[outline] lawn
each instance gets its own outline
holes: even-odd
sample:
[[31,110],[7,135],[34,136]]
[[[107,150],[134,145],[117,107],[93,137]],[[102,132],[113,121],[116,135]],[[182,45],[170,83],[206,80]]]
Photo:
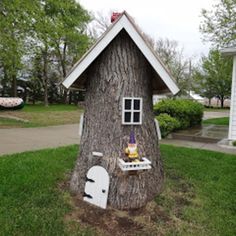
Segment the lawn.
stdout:
[[[18,127],[20,128],[50,126],[56,125],[73,124],[79,122],[80,116],[83,111],[82,109],[74,105],[65,105],[51,105],[47,107],[40,105],[26,105],[22,110],[8,111],[0,111],[0,128],[9,128]],[[20,118],[22,120],[16,120]]]
[[229,117],[223,117],[221,118],[215,118],[204,120],[203,119],[203,124],[210,124],[219,125],[223,125],[228,126],[229,124]]
[[[162,194],[157,197],[153,203],[157,209],[156,213],[146,217],[146,221],[151,221],[152,225],[150,229],[145,225],[140,226],[132,235],[236,235],[236,187],[235,183],[236,175],[236,156],[208,151],[162,145],[161,150],[166,176],[165,185]],[[85,225],[75,217],[70,222],[67,216],[81,210],[75,204],[67,189],[66,184],[75,161],[78,151],[76,145],[54,149],[50,149],[34,152],[30,152],[0,157],[0,235],[98,235],[93,226]],[[128,222],[141,218],[135,215]],[[120,235],[118,231],[115,235]]]
[[15,127],[24,126],[25,124],[25,122],[18,120],[8,118],[0,117],[0,128],[7,127]]
[[46,107],[42,104],[37,104],[33,105],[29,104],[26,104],[23,109],[22,111],[27,112],[46,112],[51,111],[49,112],[56,111],[74,111],[78,110],[78,107],[74,105],[58,104],[53,104]]

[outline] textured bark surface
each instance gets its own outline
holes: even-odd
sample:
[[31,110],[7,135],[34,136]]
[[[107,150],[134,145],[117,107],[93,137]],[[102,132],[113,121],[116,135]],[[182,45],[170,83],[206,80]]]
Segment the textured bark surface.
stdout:
[[[145,58],[125,31],[122,31],[110,44],[93,63],[88,69],[88,77],[86,87],[87,88],[85,100],[84,127],[80,147],[80,153],[72,176],[70,188],[73,193],[82,195],[84,191],[86,173],[93,165],[101,165],[108,171],[110,178],[110,185],[108,199],[108,205],[115,208],[122,209],[129,209],[142,207],[157,194],[160,192],[163,181],[163,171],[160,156],[157,136],[155,129],[152,101],[152,89],[151,78],[153,70]],[[117,162],[119,158],[124,157],[124,150],[128,143],[131,130],[134,130],[139,153],[140,157],[147,157],[152,163],[152,169],[138,171],[132,175],[120,169]],[[142,125],[122,125],[122,101],[123,97],[139,97],[143,98],[143,110]],[[93,157],[92,151],[102,152],[104,157]]]

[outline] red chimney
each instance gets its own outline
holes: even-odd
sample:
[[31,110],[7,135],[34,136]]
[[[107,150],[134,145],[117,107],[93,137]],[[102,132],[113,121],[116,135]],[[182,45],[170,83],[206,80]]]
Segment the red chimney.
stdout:
[[113,11],[111,18],[111,23],[112,23],[123,13],[114,12]]

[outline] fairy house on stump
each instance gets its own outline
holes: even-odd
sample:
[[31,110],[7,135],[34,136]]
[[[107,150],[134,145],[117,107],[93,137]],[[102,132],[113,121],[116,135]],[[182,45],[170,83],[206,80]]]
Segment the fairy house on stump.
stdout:
[[152,98],[153,94],[159,94],[169,92],[175,95],[179,90],[171,76],[160,60],[149,46],[128,14],[123,11],[91,49],[82,57],[67,76],[63,84],[67,88],[86,90],[85,101],[85,110],[83,120],[83,127],[80,145],[80,151],[72,177],[70,187],[72,192],[81,196],[86,201],[106,209],[107,202],[112,208],[123,209],[132,209],[141,207],[154,198],[161,190],[163,182],[163,170],[158,143],[158,137],[155,125]]

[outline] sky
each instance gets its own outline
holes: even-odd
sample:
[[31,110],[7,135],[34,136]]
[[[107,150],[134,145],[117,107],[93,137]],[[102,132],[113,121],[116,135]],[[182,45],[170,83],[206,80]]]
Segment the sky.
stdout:
[[211,44],[202,42],[202,35],[199,31],[199,26],[202,19],[200,16],[202,7],[203,8],[210,10],[217,0],[135,0],[79,0],[80,4],[87,10],[93,12],[100,12],[107,14],[112,10],[119,12],[126,10],[135,20],[144,32],[156,39],[161,38],[166,38],[178,41],[180,46],[184,48],[184,53],[185,57],[191,57],[194,59],[200,58],[202,54],[207,54]]

